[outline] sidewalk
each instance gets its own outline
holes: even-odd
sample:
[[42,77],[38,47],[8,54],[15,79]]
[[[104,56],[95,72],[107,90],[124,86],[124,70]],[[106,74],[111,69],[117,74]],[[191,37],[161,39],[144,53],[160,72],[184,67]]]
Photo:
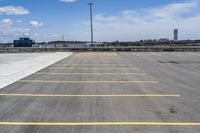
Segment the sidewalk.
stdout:
[[0,89],[1,89],[17,81],[34,73],[42,69],[59,61],[73,54],[74,53],[68,52],[64,53],[58,52],[60,53],[36,53],[18,54],[0,54]]

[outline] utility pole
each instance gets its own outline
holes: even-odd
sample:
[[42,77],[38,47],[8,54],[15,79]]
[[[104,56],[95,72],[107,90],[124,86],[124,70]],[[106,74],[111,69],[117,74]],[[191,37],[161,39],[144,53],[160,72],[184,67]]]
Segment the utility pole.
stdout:
[[93,46],[94,43],[92,42],[94,41],[93,38],[93,12],[92,7],[93,3],[91,2],[89,3],[90,9],[90,14],[91,28],[91,45]]

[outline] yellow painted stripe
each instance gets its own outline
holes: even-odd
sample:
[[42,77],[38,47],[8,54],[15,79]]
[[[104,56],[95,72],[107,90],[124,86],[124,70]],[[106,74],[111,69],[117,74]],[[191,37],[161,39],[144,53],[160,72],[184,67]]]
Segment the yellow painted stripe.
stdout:
[[[123,61],[124,61],[124,60],[117,58],[114,57],[113,59],[113,57],[111,58],[104,56],[106,57],[97,58],[99,57],[92,58],[84,57],[71,59],[65,60],[68,61],[120,61],[118,60]],[[108,60],[105,60],[106,59]]]
[[110,70],[115,69],[139,69],[137,68],[119,68],[121,67],[117,68],[72,68],[58,67],[50,67],[46,69],[59,69],[64,70],[62,69],[67,70],[81,70],[94,69],[110,69],[108,70],[112,69]]
[[91,55],[76,55],[72,57],[76,59],[76,58],[80,58],[85,57],[87,58],[87,57],[90,58],[92,57],[90,56],[94,57],[92,59],[96,57],[97,58],[101,58],[102,60],[103,57],[114,58],[119,58],[119,55],[95,55],[89,54]]
[[78,56],[76,57],[83,56],[91,56],[91,55],[99,57],[100,56],[118,56],[118,54],[110,54],[104,53],[106,54],[102,53],[104,54],[99,54],[93,53],[95,54],[92,53],[90,54],[76,54],[72,56],[74,57]]
[[48,80],[20,80],[17,82],[23,82],[38,83],[148,83],[157,84],[160,82],[158,81],[62,81]]
[[98,63],[94,62],[96,63],[88,62],[90,63],[84,62],[74,62],[76,63],[72,62],[67,62],[69,63],[57,63],[53,65],[57,65],[59,66],[63,65],[61,66],[68,65],[79,65],[83,66],[88,65],[99,65],[97,66],[102,65],[100,66],[105,65],[109,65],[107,66],[112,65],[118,66],[119,64],[119,66],[124,65],[122,66],[126,65],[124,66],[130,66],[133,64],[127,63],[112,63],[100,62]]
[[95,94],[86,94],[88,95],[82,94],[83,95],[79,94],[0,94],[0,96],[4,96],[19,97],[180,97],[180,95],[178,94],[111,94],[105,95],[97,94],[99,95]]
[[129,63],[127,62],[121,62],[118,60],[67,60],[64,62],[80,62],[78,63],[85,62],[90,62],[90,63],[94,62],[97,63],[95,62],[104,63],[121,63],[119,64],[125,63]]
[[[65,61],[92,61],[97,62],[101,61],[106,62],[113,62],[114,61],[119,62],[119,59],[111,59],[107,60],[103,59],[95,59],[97,58],[93,59],[87,59],[81,58],[83,59],[69,59]],[[120,61],[126,63],[122,60],[120,60]]]
[[78,53],[77,55],[77,53],[72,56],[81,55],[79,56],[84,55],[116,55],[118,53],[114,53],[104,52],[105,53],[99,52],[101,53],[97,52],[93,52],[95,53],[92,52],[88,53]]
[[34,74],[41,75],[101,75],[99,76],[106,75],[129,75],[144,76],[148,74],[142,73],[36,73]]
[[122,64],[125,63],[129,63],[127,62],[119,62],[119,60],[114,61],[116,60],[109,61],[99,60],[92,60],[94,61],[90,60],[73,60],[75,61],[71,60],[66,60],[65,63],[70,63],[68,62],[75,63],[89,63],[87,62],[92,63],[113,63],[111,64],[116,63]]
[[88,65],[97,66],[106,66],[104,65],[108,66],[110,65],[111,67],[111,65],[118,66],[131,66],[131,64],[100,64],[102,63],[96,64],[89,63],[85,64],[80,63],[78,64],[56,64],[54,65],[63,66],[67,66],[71,65],[76,66],[84,66]]
[[111,52],[88,52],[90,53],[86,52],[87,53],[77,53],[72,56],[79,55],[92,55],[90,54],[95,55],[118,55],[118,54],[114,52],[115,53]]
[[0,125],[7,125],[24,126],[103,126],[113,126],[120,125],[118,126],[129,125],[151,126],[200,126],[200,123],[190,122],[0,122]]

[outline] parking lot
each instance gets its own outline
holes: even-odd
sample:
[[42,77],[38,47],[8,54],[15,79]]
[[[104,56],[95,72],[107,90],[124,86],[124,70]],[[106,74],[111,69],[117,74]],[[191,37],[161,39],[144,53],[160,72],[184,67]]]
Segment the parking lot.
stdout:
[[82,53],[75,53],[71,56],[33,74],[1,90],[0,91],[0,132],[5,133],[15,132],[22,133],[72,133],[131,133],[135,132],[142,133],[200,133],[200,88],[200,53],[194,53],[190,52],[186,53],[171,52],[157,53],[142,53],[124,52],[120,53],[110,52],[84,52]]

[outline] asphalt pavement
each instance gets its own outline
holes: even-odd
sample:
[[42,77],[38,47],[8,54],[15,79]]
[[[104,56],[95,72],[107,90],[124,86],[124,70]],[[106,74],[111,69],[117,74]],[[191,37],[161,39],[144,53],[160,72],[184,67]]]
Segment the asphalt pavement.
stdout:
[[200,131],[200,79],[200,53],[138,53],[126,52],[120,53],[110,52],[100,53],[85,52],[81,53],[75,53],[71,56],[10,85],[0,91],[0,132],[3,133],[199,133]]

